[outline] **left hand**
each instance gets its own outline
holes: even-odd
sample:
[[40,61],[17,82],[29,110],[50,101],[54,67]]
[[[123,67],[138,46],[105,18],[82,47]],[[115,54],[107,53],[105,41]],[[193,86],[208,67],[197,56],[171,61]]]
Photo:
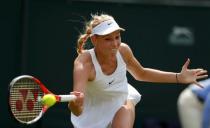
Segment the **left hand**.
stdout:
[[201,68],[193,69],[188,69],[188,67],[190,63],[190,59],[188,58],[184,65],[183,64],[182,69],[179,75],[178,74],[178,79],[181,83],[185,83],[187,84],[192,83],[197,85],[202,88],[204,87],[196,81],[199,79],[200,79],[208,77],[207,72],[208,71]]

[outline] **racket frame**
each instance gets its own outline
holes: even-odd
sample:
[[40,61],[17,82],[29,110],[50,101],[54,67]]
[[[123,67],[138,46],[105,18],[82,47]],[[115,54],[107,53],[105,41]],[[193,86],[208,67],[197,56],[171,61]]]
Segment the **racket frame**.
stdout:
[[10,95],[10,91],[12,87],[13,87],[15,83],[21,79],[25,78],[33,80],[34,82],[38,84],[40,88],[43,93],[43,95],[41,98],[39,95],[38,98],[37,102],[40,102],[42,97],[45,95],[47,94],[51,94],[55,96],[56,100],[56,104],[58,102],[68,102],[72,100],[75,100],[76,98],[76,96],[74,95],[56,95],[54,94],[46,88],[42,82],[33,76],[27,75],[23,75],[16,77],[10,82],[9,87],[9,104],[10,110],[14,118],[21,123],[29,125],[30,124],[32,124],[36,122],[42,117],[49,107],[47,106],[43,106],[41,111],[37,117],[30,121],[26,122],[23,121],[17,118],[13,112],[11,108]]

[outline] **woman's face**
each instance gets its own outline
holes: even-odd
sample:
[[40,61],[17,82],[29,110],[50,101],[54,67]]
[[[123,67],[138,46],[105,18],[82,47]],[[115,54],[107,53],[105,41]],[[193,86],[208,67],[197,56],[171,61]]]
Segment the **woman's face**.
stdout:
[[121,41],[121,37],[119,29],[118,31],[116,31],[110,34],[103,36],[96,36],[95,35],[94,40],[92,40],[96,50],[99,51],[105,55],[115,55],[117,51],[119,48]]

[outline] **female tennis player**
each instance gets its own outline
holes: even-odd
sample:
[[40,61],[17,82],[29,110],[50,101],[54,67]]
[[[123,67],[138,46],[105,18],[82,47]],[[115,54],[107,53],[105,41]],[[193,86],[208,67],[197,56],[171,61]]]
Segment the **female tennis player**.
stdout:
[[[190,62],[189,58],[184,65],[180,73],[162,71],[143,67],[134,56],[130,47],[125,43],[121,42],[121,32],[126,30],[119,26],[112,16],[105,14],[101,14],[99,15],[92,15],[92,19],[87,24],[85,32],[78,39],[78,56],[74,62],[73,80],[74,80],[73,90],[71,93],[77,96],[77,100],[69,102],[68,106],[71,111],[71,121],[75,128],[132,128],[135,120],[135,105],[140,101],[141,95],[128,83],[126,75],[127,70],[137,81],[157,82],[172,83],[194,83],[199,85],[196,80],[198,79],[207,77],[207,71],[202,69],[187,69]],[[94,47],[91,49],[84,49],[83,46],[87,41],[89,37]]]

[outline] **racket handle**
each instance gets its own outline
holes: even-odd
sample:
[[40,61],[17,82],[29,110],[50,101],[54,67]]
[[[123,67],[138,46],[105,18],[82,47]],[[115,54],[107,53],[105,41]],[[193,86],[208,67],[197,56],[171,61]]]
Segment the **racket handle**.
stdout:
[[76,99],[76,96],[74,95],[59,95],[60,99],[59,103],[60,102],[68,102]]

